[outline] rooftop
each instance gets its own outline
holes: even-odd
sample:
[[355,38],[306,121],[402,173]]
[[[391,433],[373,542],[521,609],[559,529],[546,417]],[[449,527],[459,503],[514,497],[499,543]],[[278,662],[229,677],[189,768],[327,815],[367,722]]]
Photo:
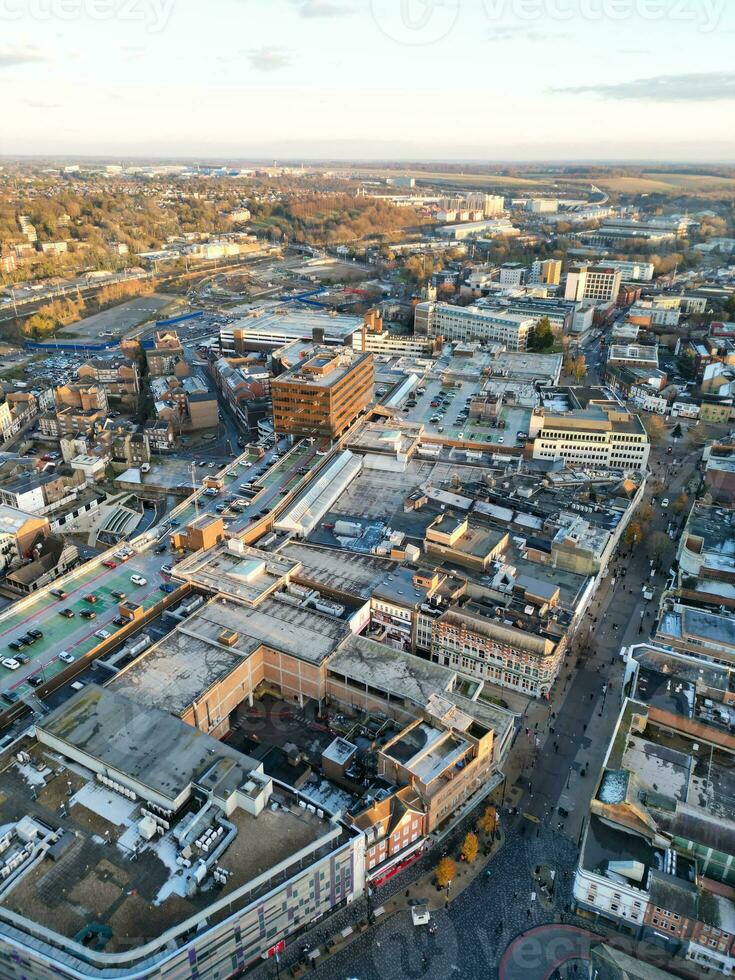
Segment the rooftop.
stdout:
[[193,727],[183,723],[166,712],[140,703],[113,691],[90,683],[36,725],[40,742],[48,735],[71,753],[78,751],[99,761],[109,771],[125,774],[172,803],[185,793],[193,781],[218,758],[230,757],[252,769],[257,764]]

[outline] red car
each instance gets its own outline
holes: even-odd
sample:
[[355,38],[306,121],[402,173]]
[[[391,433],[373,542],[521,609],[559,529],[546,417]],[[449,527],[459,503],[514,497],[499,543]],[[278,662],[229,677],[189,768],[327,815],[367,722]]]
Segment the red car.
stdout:
[[111,569],[113,569],[117,567],[117,563],[115,561],[111,560],[107,560],[102,563],[104,567]]
[[89,603],[94,604],[98,601],[97,596],[93,594],[90,594],[86,596],[85,595],[84,600]]

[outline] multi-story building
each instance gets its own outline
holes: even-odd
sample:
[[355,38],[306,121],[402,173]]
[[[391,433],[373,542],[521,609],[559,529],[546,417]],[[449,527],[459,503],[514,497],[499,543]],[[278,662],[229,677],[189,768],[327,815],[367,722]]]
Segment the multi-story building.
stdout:
[[55,389],[55,399],[57,408],[61,409],[68,408],[85,412],[90,411],[96,411],[107,412],[108,408],[107,396],[103,387],[97,384],[91,385],[73,384],[59,387]]
[[552,620],[545,624],[538,615],[530,615],[522,610],[503,612],[502,620],[465,608],[451,608],[434,622],[430,658],[435,662],[476,678],[535,697],[547,697],[562,665],[567,645],[567,638],[564,628],[556,628]]
[[529,281],[530,285],[559,285],[561,281],[562,264],[561,260],[551,259],[546,260],[536,260],[532,263]]
[[275,431],[281,434],[288,434],[334,438],[343,433],[371,403],[374,372],[372,354],[322,347],[317,347],[310,356],[288,372],[272,381],[273,418]]
[[576,309],[576,304],[565,300],[536,298],[529,296],[519,296],[498,300],[499,307],[509,313],[531,318],[536,322],[542,318],[548,318],[553,327],[560,332],[565,334],[572,333]]
[[332,315],[303,308],[286,307],[282,309],[268,310],[257,310],[232,324],[223,325],[220,330],[220,345],[223,356],[239,356],[254,351],[271,351],[297,340],[312,340],[323,345],[351,346],[353,336],[363,328],[363,317],[340,315]]
[[500,268],[500,285],[507,287],[519,287],[525,285],[527,274],[527,269],[522,263],[503,263]]
[[654,276],[655,268],[653,263],[628,261],[619,261],[606,261],[605,265],[609,267],[620,271],[623,282],[651,282]]
[[93,380],[104,389],[107,395],[108,401],[118,402],[130,407],[135,407],[140,389],[140,371],[137,361],[117,355],[110,357],[99,357],[93,358],[81,365],[78,370],[79,380],[88,383]]
[[[43,720],[23,746],[34,753],[49,753],[82,772],[75,786],[94,796],[104,785],[106,794],[133,816],[134,850],[99,847],[100,839],[78,817],[79,807],[62,808],[51,823],[38,820],[30,793],[25,817],[2,813],[8,844],[13,847],[15,888],[30,888],[29,873],[45,882],[58,869],[54,845],[68,839],[78,846],[64,849],[65,865],[82,899],[61,923],[48,897],[30,905],[17,897],[3,902],[0,971],[7,977],[106,977],[111,971],[121,978],[199,977],[208,980],[244,971],[300,929],[360,898],[364,888],[364,836],[323,805],[318,808],[287,784],[265,775],[263,765],[163,711],[91,684]],[[112,900],[116,912],[102,928],[105,946],[81,942],[92,922],[100,923]],[[109,812],[117,836],[125,831],[124,821]],[[161,860],[163,848],[172,855],[173,870]],[[92,882],[106,879],[104,899]],[[156,886],[149,888],[151,868],[156,868]]]
[[571,467],[584,466],[640,470],[645,470],[650,452],[648,436],[640,418],[624,409],[591,404],[584,408],[558,414],[544,409],[540,416],[535,416],[532,424],[536,429],[532,458],[550,460],[563,459],[566,465]]
[[592,266],[584,264],[571,266],[567,275],[565,294],[565,300],[576,302],[591,301],[602,304],[610,304],[616,301],[620,290],[622,279],[620,270],[614,267],[606,265]]
[[176,331],[157,331],[155,335],[152,348],[144,350],[150,377],[166,377],[174,375],[180,377],[188,374],[188,367],[185,360],[183,348]]
[[645,327],[669,326],[674,327],[678,325],[681,317],[681,312],[677,296],[676,304],[654,300],[650,301],[640,301],[632,305],[628,313],[628,318],[632,323]]
[[508,350],[525,351],[537,321],[526,316],[500,312],[478,306],[460,307],[442,303],[426,302],[417,305],[415,311],[415,334],[432,337],[441,336],[450,341],[497,341],[503,343]]

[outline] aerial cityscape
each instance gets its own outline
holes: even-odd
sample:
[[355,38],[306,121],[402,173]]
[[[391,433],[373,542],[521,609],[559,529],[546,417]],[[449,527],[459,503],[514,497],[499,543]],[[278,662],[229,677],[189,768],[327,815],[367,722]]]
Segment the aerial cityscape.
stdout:
[[211,0],[19,0],[0,7],[0,556],[0,978],[400,980],[697,980],[735,974],[735,74],[731,71],[735,9],[716,0]]

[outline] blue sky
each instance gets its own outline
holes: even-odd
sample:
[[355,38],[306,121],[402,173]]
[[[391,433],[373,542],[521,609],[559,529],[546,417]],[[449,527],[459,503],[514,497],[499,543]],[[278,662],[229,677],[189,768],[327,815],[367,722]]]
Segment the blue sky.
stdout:
[[735,67],[735,5],[729,0],[0,0],[0,153],[284,157],[482,159],[644,159],[735,160]]

